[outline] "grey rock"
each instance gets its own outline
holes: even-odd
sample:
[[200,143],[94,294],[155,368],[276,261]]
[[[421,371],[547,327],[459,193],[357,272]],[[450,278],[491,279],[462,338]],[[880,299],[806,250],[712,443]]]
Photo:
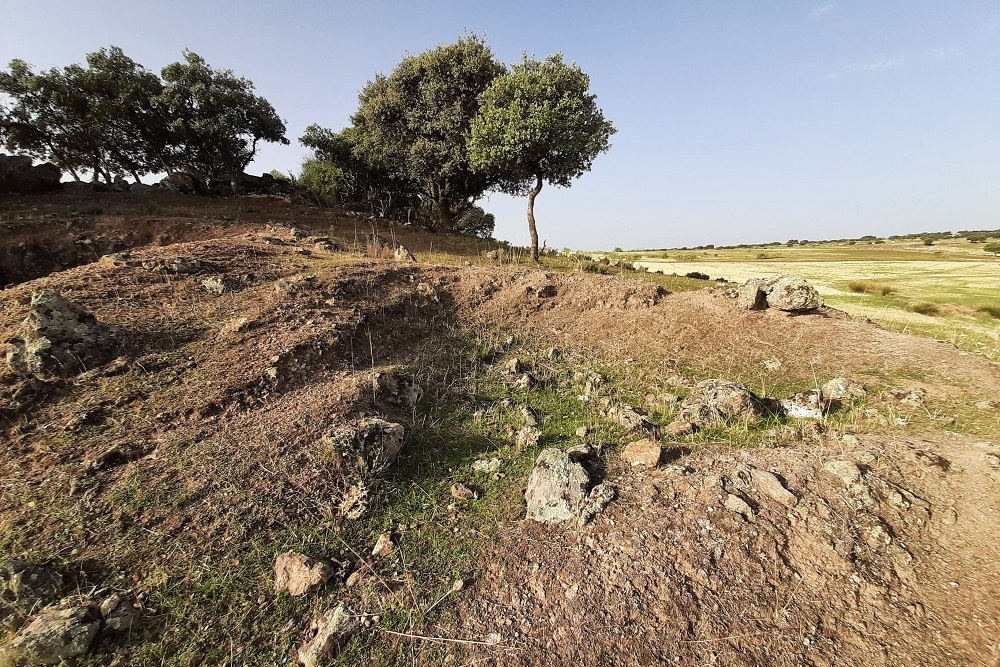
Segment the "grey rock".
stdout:
[[18,334],[8,341],[7,363],[14,372],[24,377],[43,379],[74,376],[92,366],[101,365],[115,357],[119,344],[116,329],[100,323],[81,307],[65,300],[55,291],[43,290],[33,293],[28,316],[22,323]]
[[297,658],[302,667],[321,667],[338,654],[344,643],[361,625],[361,618],[353,613],[344,603],[340,603],[334,608],[326,611],[314,621],[311,628],[314,633],[313,637],[299,649]]
[[766,282],[766,300],[769,307],[791,312],[815,310],[823,306],[823,302],[819,294],[814,287],[803,278],[793,275],[784,275]]
[[791,417],[799,419],[822,419],[829,405],[820,391],[811,390],[794,394],[780,401],[782,409]]
[[355,425],[345,425],[336,427],[324,436],[324,442],[348,460],[360,460],[364,465],[366,473],[376,474],[388,468],[396,459],[403,446],[405,431],[402,425],[377,418],[367,418]]
[[629,432],[640,431],[651,431],[655,430],[654,425],[649,421],[645,412],[631,406],[623,404],[616,404],[609,407],[607,413],[608,418],[626,428]]
[[15,630],[23,625],[32,614],[59,598],[63,587],[63,577],[54,567],[30,563],[22,560],[14,560],[5,564],[0,570],[0,628]]
[[615,487],[603,483],[594,486],[581,504],[578,515],[578,522],[581,526],[587,524],[607,507],[616,497],[617,493]]
[[736,302],[737,308],[743,310],[759,310],[767,308],[768,305],[764,288],[764,281],[757,279],[750,279],[743,285],[737,288],[735,292]]
[[571,460],[566,453],[554,448],[542,450],[537,459],[535,466],[530,476],[525,494],[528,519],[545,523],[555,523],[569,521],[576,518],[581,505],[588,495],[590,486],[590,476],[582,465]]
[[708,427],[739,419],[745,420],[752,423],[757,421],[764,411],[760,400],[744,385],[717,379],[709,379],[698,383],[688,397],[683,402],[679,418],[699,428]]
[[415,379],[400,371],[387,371],[385,372],[376,372],[374,387],[378,399],[387,403],[399,406],[413,408],[423,396],[423,390]]
[[48,609],[44,611],[20,632],[8,645],[3,658],[14,664],[23,661],[30,664],[54,665],[81,655],[89,650],[101,626],[100,620],[90,607],[81,606],[61,609]]
[[481,459],[472,463],[471,468],[475,471],[490,474],[494,474],[500,471],[501,465],[501,460],[498,458],[491,458],[489,459]]
[[846,378],[842,377],[837,377],[830,380],[823,385],[822,392],[826,398],[839,401],[863,398],[868,394],[862,385]]

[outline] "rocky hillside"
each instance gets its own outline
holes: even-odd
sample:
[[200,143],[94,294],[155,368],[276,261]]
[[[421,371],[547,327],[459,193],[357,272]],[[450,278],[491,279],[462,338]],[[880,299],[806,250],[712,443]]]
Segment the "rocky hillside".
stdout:
[[592,276],[559,257],[526,267],[477,242],[382,227],[261,197],[219,201],[109,193],[5,201],[0,331],[8,349],[0,381],[0,623],[6,664],[155,665],[366,664],[995,665],[1000,481],[1000,367],[941,343],[890,333],[823,307],[809,286],[788,278],[735,287],[631,272]]

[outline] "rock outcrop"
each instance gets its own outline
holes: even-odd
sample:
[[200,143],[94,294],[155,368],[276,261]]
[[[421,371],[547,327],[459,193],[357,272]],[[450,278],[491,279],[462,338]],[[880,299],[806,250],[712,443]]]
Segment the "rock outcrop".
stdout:
[[0,153],[0,193],[33,194],[55,190],[60,188],[61,172],[58,167],[50,163],[44,163],[34,166],[32,159],[26,156],[11,156]]
[[744,310],[760,310],[768,307],[790,312],[809,312],[823,307],[823,302],[817,290],[808,282],[799,276],[791,275],[783,275],[775,278],[767,279],[752,278],[729,293],[735,298],[737,308]]
[[48,380],[54,377],[70,377],[89,368],[102,364],[113,359],[120,344],[115,328],[100,323],[81,307],[62,298],[59,293],[47,289],[33,293],[28,316],[22,323],[19,333],[8,341],[7,362],[13,371],[24,377]]

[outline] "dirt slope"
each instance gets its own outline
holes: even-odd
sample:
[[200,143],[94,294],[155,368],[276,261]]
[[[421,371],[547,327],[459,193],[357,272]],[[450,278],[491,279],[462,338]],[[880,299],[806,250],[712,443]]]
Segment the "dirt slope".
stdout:
[[[0,337],[15,335],[33,290],[53,289],[122,331],[119,361],[67,380],[33,384],[8,372],[0,375],[0,423],[5,455],[0,463],[0,557],[56,563],[74,575],[65,595],[91,601],[110,589],[138,596],[144,620],[128,640],[99,644],[86,660],[99,664],[287,664],[317,611],[340,599],[381,618],[343,649],[341,664],[644,664],[997,665],[1000,573],[997,450],[1000,417],[994,401],[1000,375],[997,365],[938,343],[891,333],[835,314],[740,313],[720,290],[669,294],[647,282],[508,267],[465,267],[399,263],[317,248],[280,225],[258,224],[220,238],[145,248],[15,285],[0,293]],[[603,373],[602,399],[643,401],[712,377],[744,381],[757,392],[779,397],[841,375],[856,378],[869,388],[869,399],[817,426],[783,423],[712,430],[665,446],[670,464],[648,471],[626,468],[617,454],[629,435],[600,425],[606,477],[619,496],[593,524],[580,528],[543,526],[523,520],[521,493],[531,463],[541,446],[569,446],[575,427],[605,420],[598,400],[578,401],[577,371]],[[371,519],[346,519],[341,508],[358,483],[354,462],[328,444],[331,432],[377,414],[403,424],[409,436],[387,487],[371,484]],[[291,599],[272,590],[273,557],[292,546],[337,559],[370,582],[347,587],[341,578],[310,598]],[[538,411],[543,437],[537,448],[517,452],[502,429],[487,430],[492,415],[507,416],[524,403]],[[426,390],[415,407],[393,405],[373,394],[372,373],[403,366]],[[501,388],[493,367],[511,354],[520,354],[542,383],[535,391]],[[497,479],[466,478],[470,462],[494,454],[505,460]],[[367,557],[376,535],[393,530],[400,560]],[[753,470],[774,472],[795,501],[768,496]],[[471,479],[482,495],[462,506],[446,491],[454,481]],[[896,386],[927,391],[923,403],[903,406],[886,392]],[[853,464],[860,477],[846,484],[827,468],[831,461]],[[438,605],[439,587],[459,573],[468,584]],[[732,494],[753,512],[745,516],[724,507]],[[453,572],[452,549],[468,555],[468,569]],[[206,277],[230,286],[220,296],[204,289]],[[676,407],[654,410],[653,418],[668,422]]]

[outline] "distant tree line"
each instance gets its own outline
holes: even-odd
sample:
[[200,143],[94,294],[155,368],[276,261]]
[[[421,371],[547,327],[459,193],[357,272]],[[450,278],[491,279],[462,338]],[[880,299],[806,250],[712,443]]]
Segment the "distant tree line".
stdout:
[[12,151],[50,162],[80,181],[81,174],[89,174],[93,181],[112,182],[115,177],[132,176],[137,182],[143,174],[186,172],[207,183],[211,179],[227,179],[235,193],[243,171],[254,157],[260,141],[287,144],[285,124],[268,101],[254,92],[254,83],[227,70],[214,69],[198,54],[185,50],[182,60],[164,67],[158,76],[133,60],[117,47],[108,47],[87,55],[84,63],[37,72],[26,62],[15,59],[0,74],[0,144]]
[[528,196],[528,223],[534,259],[540,255],[533,203],[545,183],[564,187],[590,169],[595,158],[609,149],[614,128],[597,106],[595,96],[589,90],[589,78],[576,64],[566,63],[558,53],[540,61],[525,56],[510,69],[497,60],[483,39],[473,34],[418,54],[406,56],[389,75],[378,74],[359,93],[359,105],[348,127],[335,131],[311,124],[299,141],[313,150],[313,157],[304,164],[301,179],[319,184],[323,196],[337,199],[342,206],[366,207],[381,216],[421,224],[438,231],[484,230],[493,223],[490,216],[474,205],[489,191]]

